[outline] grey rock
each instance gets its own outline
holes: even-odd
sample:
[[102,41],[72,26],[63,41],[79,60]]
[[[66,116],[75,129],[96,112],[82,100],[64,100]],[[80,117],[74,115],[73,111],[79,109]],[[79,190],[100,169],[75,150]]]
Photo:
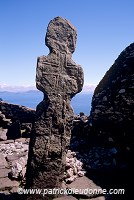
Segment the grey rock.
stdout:
[[7,156],[7,160],[9,160],[9,161],[17,159],[17,157],[21,157],[22,156],[27,155],[28,149],[28,147],[29,149],[28,144],[24,144],[21,142],[22,143],[15,142],[15,143],[11,141],[11,143],[6,143],[0,144],[0,153],[2,153],[6,158]]
[[8,127],[11,123],[11,119],[7,119],[6,117],[1,110],[1,108],[3,108],[1,105],[3,102],[4,101],[0,101],[0,123],[0,127],[7,128],[8,128]]
[[4,156],[2,156],[4,155],[0,153],[0,169],[7,167],[8,167],[8,164]]
[[22,167],[23,168],[26,166],[27,162],[28,156],[23,157],[19,158],[18,162]]
[[0,167],[0,178],[8,177],[8,173],[10,172],[10,169],[5,168],[1,169]]
[[21,172],[20,177],[21,175],[22,179],[24,179],[26,174],[26,167],[24,167]]
[[19,182],[15,181],[16,180],[11,181],[10,179],[6,177],[7,178],[0,178],[0,190],[3,190],[7,188],[10,189],[8,188],[18,187],[19,186]]
[[10,176],[13,178],[18,179],[22,178],[21,179],[24,177],[25,173],[25,171],[27,163],[27,155],[22,157],[21,157],[17,160],[13,160],[11,163],[11,167]]
[[27,154],[28,153],[24,152],[19,154],[16,153],[12,155],[8,155],[6,158],[6,160],[9,162],[13,162],[11,161],[17,160],[22,157],[26,156]]
[[67,170],[67,177],[69,177],[69,178],[73,176],[73,169],[71,168]]
[[22,167],[20,163],[16,162],[14,162],[16,163],[12,166],[10,174],[12,178],[18,179],[20,177],[20,173],[21,173],[23,168]]
[[125,93],[125,89],[120,89],[119,92],[119,94]]
[[[97,196],[95,192],[95,189],[98,193],[99,191],[101,195],[102,193],[102,188],[94,183],[94,182],[85,176],[78,178],[73,182],[71,184],[67,184],[67,188],[76,189],[77,191],[76,195],[82,195],[87,197],[91,197],[89,198]],[[87,190],[85,193],[86,188]]]
[[0,145],[12,143],[14,143],[14,140],[7,140],[3,141],[0,141]]
[[16,142],[22,142],[24,146],[24,144],[29,144],[29,138],[19,138],[14,141]]
[[79,177],[83,177],[85,175],[86,171],[78,171],[78,175]]
[[76,175],[71,175],[68,179],[67,177],[65,181],[67,182],[65,183],[71,183],[76,180],[77,176]]
[[114,63],[106,73],[100,82],[95,89],[94,94],[92,100],[92,106],[90,116],[91,114],[92,123],[95,135],[100,135],[100,140],[101,144],[108,145],[109,141],[108,140],[109,136],[113,138],[114,143],[118,145],[119,148],[130,146],[132,151],[134,150],[133,146],[134,140],[134,114],[133,116],[134,110],[134,42],[124,49]]
[[[73,113],[72,107],[70,105],[71,98],[76,94],[82,90],[84,77],[82,68],[78,65],[72,60],[72,54],[75,50],[76,42],[76,30],[72,24],[67,20],[60,17],[57,17],[50,21],[48,26],[45,41],[50,51],[49,56],[43,56],[39,57],[37,61],[36,78],[36,87],[44,93],[44,100],[37,106],[36,113],[36,120],[33,129],[32,135],[30,139],[30,145],[28,161],[26,181],[27,188],[53,188],[61,186],[61,182],[63,178],[63,174],[65,166],[65,159],[67,150],[70,142]],[[35,198],[32,195],[31,199]],[[51,197],[46,197],[47,200]]]
[[9,196],[7,195],[11,195],[10,194],[9,190],[3,190],[1,191],[0,192],[0,196],[1,194],[4,195],[2,194]]
[[17,119],[22,123],[30,123],[34,122],[35,118],[35,110],[28,108],[24,106],[13,104],[8,103],[3,101],[0,101],[0,110],[5,117],[6,115],[7,120],[9,121],[13,120],[11,121],[15,121]]
[[18,187],[14,186],[14,187],[11,188],[13,189],[10,189],[10,194],[13,194],[18,192]]
[[107,96],[104,96],[102,100],[103,101],[107,101]]
[[91,200],[106,200],[104,196],[99,196],[101,197],[92,198]]
[[7,135],[7,129],[0,128],[0,140],[7,140],[7,139],[6,133]]
[[70,150],[69,149],[66,155],[66,161],[65,166],[66,166],[64,174],[64,180],[66,183],[70,183],[74,181],[76,178],[84,176],[86,173],[86,172],[83,167],[83,163],[79,160],[77,159],[76,154],[77,156],[76,152],[73,152]]

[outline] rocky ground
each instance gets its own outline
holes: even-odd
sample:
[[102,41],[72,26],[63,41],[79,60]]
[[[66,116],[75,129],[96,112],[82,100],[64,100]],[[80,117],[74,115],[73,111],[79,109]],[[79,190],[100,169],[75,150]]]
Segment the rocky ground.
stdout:
[[[96,181],[94,174],[102,170],[102,173],[106,175],[105,173],[109,174],[109,170],[115,170],[116,166],[116,158],[117,150],[114,148],[110,148],[94,147],[90,149],[90,151],[85,153],[75,152],[71,150],[68,150],[66,161],[66,169],[64,175],[63,188],[69,189],[72,188],[81,189],[88,188],[93,189],[98,188],[103,188],[101,185],[101,179]],[[29,138],[19,138],[21,139],[0,141],[0,200],[13,199],[19,199],[19,195],[16,194],[19,187],[23,188],[25,184],[25,178],[26,166],[28,154],[28,150]],[[72,196],[66,196],[54,199],[57,200],[61,200],[89,199],[96,200],[111,199],[111,197],[107,195],[103,196],[101,193],[99,196],[88,194],[84,195],[79,193]],[[90,173],[88,173],[92,171],[92,177]]]
[[28,146],[29,142],[28,139],[22,138],[15,140],[10,140],[0,141],[0,190],[1,196],[0,194],[0,199],[3,198],[4,200],[4,196],[12,194],[17,192],[18,187],[20,187],[23,183],[25,176],[26,168],[28,153]]
[[[70,150],[68,150],[66,158],[66,166],[64,174],[64,180],[62,185],[64,189],[69,189],[73,188],[81,190],[89,188],[93,190],[96,189],[107,189],[107,191],[111,188],[126,188],[126,183],[125,185],[127,174],[127,162],[125,162],[123,156],[123,159],[119,159],[119,150],[114,145],[106,146],[101,146],[98,142],[87,141],[86,134],[89,130],[91,126],[86,116],[76,116],[73,124],[74,124],[70,146]],[[29,138],[22,137],[18,139],[12,140],[7,139],[7,128],[0,128],[0,200],[18,200],[22,195],[17,194],[18,188],[23,188],[25,185],[25,179],[26,167],[28,155],[29,142]],[[103,195],[101,192],[99,195],[94,194],[77,192],[78,193],[71,195],[54,199],[57,200],[81,200],[85,199],[100,200],[124,200],[129,198],[124,195],[111,195],[107,194]],[[2,117],[5,124],[10,123],[10,119],[6,119],[3,114]],[[21,134],[24,133],[25,131],[21,129]],[[111,138],[110,140],[113,142]]]

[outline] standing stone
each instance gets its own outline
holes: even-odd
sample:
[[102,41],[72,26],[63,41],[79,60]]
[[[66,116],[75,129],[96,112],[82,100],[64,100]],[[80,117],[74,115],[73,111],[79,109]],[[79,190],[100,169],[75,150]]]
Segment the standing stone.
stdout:
[[[44,93],[44,98],[42,102],[37,106],[36,113],[36,121],[34,125],[33,132],[30,141],[30,145],[28,161],[26,183],[26,188],[41,188],[45,189],[60,188],[63,175],[65,162],[65,158],[70,141],[71,133],[72,120],[73,116],[73,111],[70,105],[71,98],[82,90],[83,84],[83,72],[82,68],[73,61],[71,57],[75,49],[76,43],[76,30],[72,24],[68,21],[60,17],[57,17],[50,21],[48,26],[45,41],[47,47],[49,48],[50,52],[47,56],[43,56],[39,57],[37,61],[36,82],[37,89],[38,89]],[[49,199],[55,195],[45,195],[45,197],[38,195],[38,199]],[[27,199],[36,199],[36,195],[32,195]]]

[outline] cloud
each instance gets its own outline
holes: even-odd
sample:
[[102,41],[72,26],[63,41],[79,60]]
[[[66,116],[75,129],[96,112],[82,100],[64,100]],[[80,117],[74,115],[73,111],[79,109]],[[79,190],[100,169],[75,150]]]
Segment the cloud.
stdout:
[[14,92],[25,92],[31,90],[36,90],[36,87],[34,85],[30,85],[18,86],[10,86],[6,84],[1,84],[0,86],[0,90],[1,92],[5,91]]
[[92,84],[85,84],[83,87],[82,93],[93,93],[95,89],[96,85]]
[[[6,84],[0,84],[0,92],[6,91],[13,92],[25,92],[31,90],[37,90],[35,85],[29,85],[15,86],[10,86]],[[93,93],[96,86],[97,85],[89,84],[85,84],[83,87],[82,93]]]

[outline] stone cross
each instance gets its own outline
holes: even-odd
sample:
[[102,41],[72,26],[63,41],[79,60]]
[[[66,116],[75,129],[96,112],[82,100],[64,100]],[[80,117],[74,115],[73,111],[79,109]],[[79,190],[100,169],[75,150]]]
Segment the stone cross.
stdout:
[[[44,189],[61,188],[65,164],[65,159],[67,150],[69,146],[71,134],[71,130],[73,115],[73,111],[70,105],[71,98],[82,90],[84,78],[83,73],[81,66],[77,65],[72,59],[72,54],[75,50],[76,44],[76,36],[77,38],[76,30],[72,24],[67,20],[60,17],[57,17],[49,22],[45,39],[46,46],[49,48],[50,52],[47,56],[42,56],[37,59],[36,82],[37,89],[38,89],[44,93],[44,98],[42,102],[37,106],[36,113],[36,119],[30,141],[26,180],[26,188],[42,188]],[[36,199],[36,194],[35,196],[31,195],[28,199]],[[50,195],[45,194],[45,199],[50,199]],[[37,199],[43,199],[42,194]],[[51,195],[52,198],[55,195]]]

